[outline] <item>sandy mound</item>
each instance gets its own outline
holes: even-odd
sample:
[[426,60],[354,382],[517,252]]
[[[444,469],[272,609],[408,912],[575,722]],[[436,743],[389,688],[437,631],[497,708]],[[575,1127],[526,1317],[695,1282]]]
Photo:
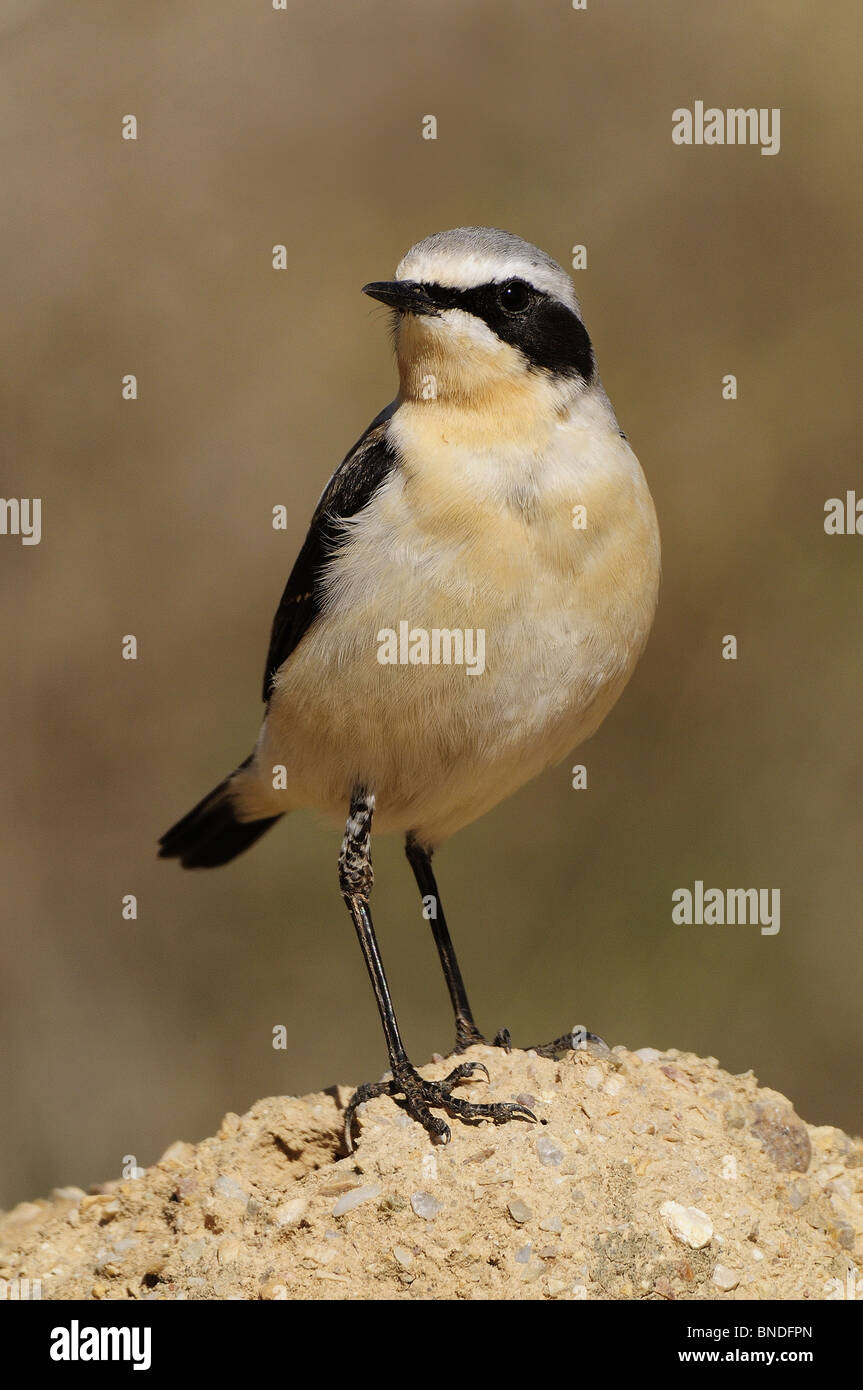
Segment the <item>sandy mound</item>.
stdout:
[[[261,1100],[244,1116],[226,1115],[216,1136],[195,1145],[178,1141],[143,1175],[82,1191],[59,1188],[50,1201],[24,1202],[0,1220],[0,1277],[41,1279],[44,1299],[402,1298],[757,1299],[847,1297],[863,1257],[863,1145],[833,1127],[807,1127],[784,1097],[691,1054],[617,1048],[604,1058],[580,1053],[553,1062],[528,1053],[476,1047],[467,1056],[487,1064],[493,1080],[463,1087],[466,1099],[521,1099],[541,1122],[467,1127],[453,1122],[453,1141],[437,1147],[386,1098],[365,1106],[357,1152],[344,1156],[341,1113],[351,1090]],[[453,1065],[435,1061],[423,1073],[439,1078]]]

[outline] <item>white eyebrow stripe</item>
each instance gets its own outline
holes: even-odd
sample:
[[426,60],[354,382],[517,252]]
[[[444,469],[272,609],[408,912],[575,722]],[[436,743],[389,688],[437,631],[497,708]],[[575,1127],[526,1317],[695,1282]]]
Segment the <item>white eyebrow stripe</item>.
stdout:
[[395,274],[396,280],[415,280],[425,283],[434,283],[454,289],[469,289],[490,283],[499,283],[511,279],[522,279],[541,291],[564,303],[581,316],[577,298],[568,277],[520,256],[503,258],[473,253],[460,256],[449,253],[409,252],[398,265]]

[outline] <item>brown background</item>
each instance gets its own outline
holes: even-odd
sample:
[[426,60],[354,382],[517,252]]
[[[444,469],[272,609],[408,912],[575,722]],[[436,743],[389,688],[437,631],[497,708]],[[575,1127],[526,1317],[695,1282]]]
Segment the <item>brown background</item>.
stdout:
[[[2,577],[2,1199],[118,1174],[124,1154],[151,1163],[170,1140],[210,1133],[225,1109],[245,1110],[256,1097],[375,1077],[386,1063],[374,1005],[336,884],[337,831],[298,813],[227,870],[191,876],[155,859],[155,838],[248,751],[259,725],[259,685],[271,616],[323,481],[394,388],[385,314],[358,293],[432,230],[489,222],[523,234],[567,264],[573,243],[587,243],[590,268],[575,275],[607,388],[651,482],[664,536],[664,583],[654,637],[626,697],[584,754],[591,787],[574,793],[564,764],[460,836],[439,855],[441,889],[480,1021],[531,1042],[583,1021],[613,1042],[693,1048],[788,1092],[807,1119],[860,1129],[860,849],[863,797],[859,599],[863,539],[824,536],[824,500],[860,486],[860,12],[850,4],[594,0],[582,14],[562,0],[300,3],[274,14],[268,0],[65,4],[21,0],[2,19],[3,260],[8,294],[2,321],[3,495],[43,497],[42,545],[0,537]],[[377,842],[376,920],[405,1032],[417,1060],[450,1044],[448,1004],[399,843]],[[674,147],[670,112],[701,98],[711,105],[782,107],[782,150]],[[782,889],[782,932],[671,925],[671,892],[699,877],[711,885]],[[120,378],[138,374],[140,400],[121,401]],[[138,635],[139,661],[120,660],[122,634]],[[121,920],[122,894],[138,894],[138,922]],[[721,637],[738,635],[739,661],[720,660]],[[721,400],[724,373],[739,376],[739,401]],[[119,138],[126,112],[139,118],[137,144]],[[275,242],[289,248],[287,273],[269,268]],[[270,527],[276,503],[289,507],[288,533]],[[419,138],[426,113],[440,122],[436,143]],[[276,1023],[287,1026],[287,1053],[270,1046]]]

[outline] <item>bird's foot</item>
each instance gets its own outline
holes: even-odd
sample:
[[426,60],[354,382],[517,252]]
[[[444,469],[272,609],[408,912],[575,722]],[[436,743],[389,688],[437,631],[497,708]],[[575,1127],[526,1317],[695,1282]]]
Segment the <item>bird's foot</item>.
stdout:
[[[611,1049],[605,1041],[579,1024],[565,1034],[545,1044],[537,1045],[525,1050],[531,1050],[541,1056],[557,1060],[569,1051],[583,1051],[594,1057],[600,1058],[610,1056]],[[512,1049],[511,1037],[508,1029],[501,1029],[494,1039],[494,1045],[502,1048],[508,1052]]]
[[451,1139],[451,1130],[444,1120],[432,1114],[432,1108],[444,1110],[448,1116],[470,1124],[487,1119],[499,1124],[519,1118],[536,1122],[536,1116],[526,1106],[507,1102],[480,1104],[469,1102],[452,1094],[453,1088],[459,1084],[474,1079],[476,1073],[484,1073],[489,1080],[488,1070],[482,1063],[461,1063],[440,1082],[423,1079],[409,1062],[395,1068],[391,1079],[362,1085],[354,1093],[345,1111],[345,1136],[349,1152],[353,1148],[352,1133],[354,1117],[358,1106],[366,1101],[387,1094],[416,1121],[421,1124],[434,1141],[445,1144]]

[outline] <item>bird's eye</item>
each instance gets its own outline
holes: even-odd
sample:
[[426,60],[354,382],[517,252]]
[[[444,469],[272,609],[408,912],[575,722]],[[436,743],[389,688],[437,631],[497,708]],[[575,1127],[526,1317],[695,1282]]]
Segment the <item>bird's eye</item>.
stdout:
[[497,294],[499,304],[504,311],[511,314],[523,313],[528,307],[531,301],[531,294],[529,286],[523,281],[515,279],[503,283],[499,288]]

